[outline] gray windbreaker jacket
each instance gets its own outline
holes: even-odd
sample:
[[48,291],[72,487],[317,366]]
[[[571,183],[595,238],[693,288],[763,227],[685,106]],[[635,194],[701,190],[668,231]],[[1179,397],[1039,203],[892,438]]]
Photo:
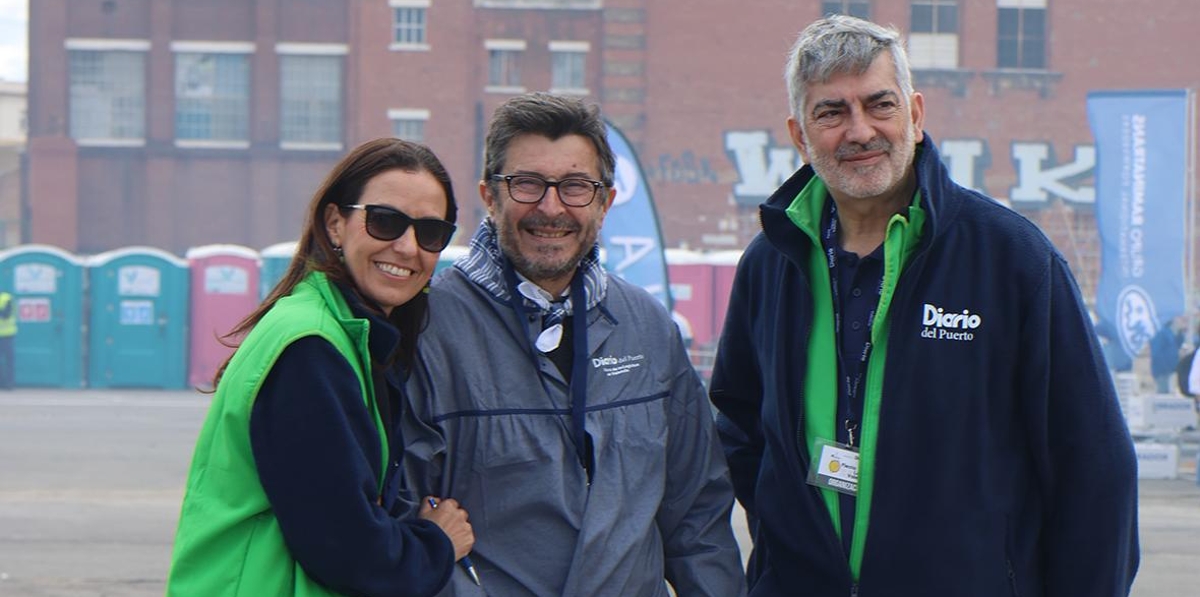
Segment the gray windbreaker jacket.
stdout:
[[[406,470],[414,491],[458,499],[467,510],[477,538],[472,556],[488,596],[667,597],[666,578],[681,597],[735,597],[746,594],[744,575],[730,523],[733,494],[705,392],[687,357],[677,329],[665,309],[647,293],[614,276],[608,278],[606,298],[587,312],[586,376],[586,431],[593,441],[594,471],[590,487],[573,442],[570,388],[551,360],[532,347],[540,326],[534,313],[523,327],[515,308],[474,283],[458,268],[450,268],[435,281],[430,295],[431,322],[421,337],[418,362],[410,380],[411,412],[406,414]],[[461,570],[440,595],[484,595]]]

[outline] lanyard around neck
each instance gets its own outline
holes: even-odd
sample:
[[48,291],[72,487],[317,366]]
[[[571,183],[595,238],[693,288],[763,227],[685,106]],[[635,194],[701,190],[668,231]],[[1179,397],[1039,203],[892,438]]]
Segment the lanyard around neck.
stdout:
[[858,416],[856,412],[856,399],[862,383],[873,346],[871,340],[871,330],[878,305],[878,296],[880,289],[876,287],[877,297],[876,304],[869,310],[866,322],[867,337],[856,361],[848,365],[846,355],[843,354],[841,338],[842,334],[841,293],[837,254],[837,237],[839,222],[836,203],[830,198],[829,222],[821,236],[821,241],[826,254],[830,277],[835,329],[835,341],[839,372],[844,383],[847,399],[844,411],[844,423],[849,439],[849,445],[854,446],[856,442],[855,433],[858,427]]

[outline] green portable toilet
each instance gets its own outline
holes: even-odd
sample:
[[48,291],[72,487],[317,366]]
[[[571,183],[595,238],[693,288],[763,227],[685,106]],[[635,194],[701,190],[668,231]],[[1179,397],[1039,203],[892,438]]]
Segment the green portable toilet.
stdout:
[[259,295],[260,300],[265,298],[285,274],[292,260],[298,244],[296,241],[289,241],[268,246],[259,252],[260,262],[259,282],[260,286]]
[[14,342],[15,364],[15,385],[20,386],[79,388],[84,385],[83,368],[84,326],[84,268],[82,259],[57,247],[45,245],[20,245],[0,252],[0,288],[11,292],[17,310],[18,332]]
[[96,255],[88,259],[91,309],[90,313],[88,382],[91,387],[141,387],[179,389],[186,387],[189,274],[187,262],[161,250],[148,247],[129,247]]

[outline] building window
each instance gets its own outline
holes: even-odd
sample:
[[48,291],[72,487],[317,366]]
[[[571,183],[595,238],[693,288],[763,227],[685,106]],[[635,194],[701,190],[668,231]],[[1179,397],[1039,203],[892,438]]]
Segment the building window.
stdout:
[[952,69],[958,67],[958,0],[913,0],[911,7],[911,26],[908,44],[908,50],[911,66],[917,69]]
[[393,19],[393,38],[390,48],[394,50],[425,50],[429,49],[427,37],[427,25],[428,11],[430,4],[430,0],[389,0],[389,5],[392,9]]
[[822,15],[839,14],[852,16],[864,19],[869,19],[870,7],[870,2],[866,0],[826,0],[822,2]]
[[248,53],[206,53],[180,51],[175,54],[175,133],[178,145],[187,145],[189,141],[226,143],[231,142],[238,146],[249,145],[250,63]]
[[999,68],[1046,69],[1046,0],[998,0],[998,27],[997,36]]
[[[146,49],[150,48],[148,42],[130,42],[130,49],[91,49],[86,42],[76,44],[68,39],[67,46],[69,54],[69,128],[71,137],[81,144],[122,145],[143,145],[145,140],[146,96]],[[98,40],[99,44],[116,40]]]
[[[342,145],[342,79],[343,55],[303,54],[303,47],[294,53],[285,53],[280,57],[281,85],[280,134],[281,146],[288,149],[340,149]],[[343,45],[340,53],[345,54]],[[294,44],[302,47],[308,44]],[[337,53],[336,49],[329,54]]]
[[588,92],[586,82],[586,59],[590,46],[587,42],[553,41],[549,45],[552,61],[551,91],[563,93],[581,94],[586,95]]
[[487,91],[496,92],[521,93],[525,91],[521,83],[520,62],[523,52],[526,48],[526,42],[522,40],[485,40],[485,47],[488,52],[488,74]]
[[474,0],[473,3],[476,8],[493,8],[533,10],[540,9],[590,9],[594,10],[603,8],[603,0]]
[[426,143],[426,124],[430,116],[430,110],[404,109],[388,110],[388,117],[392,124],[392,135],[397,138],[422,144]]

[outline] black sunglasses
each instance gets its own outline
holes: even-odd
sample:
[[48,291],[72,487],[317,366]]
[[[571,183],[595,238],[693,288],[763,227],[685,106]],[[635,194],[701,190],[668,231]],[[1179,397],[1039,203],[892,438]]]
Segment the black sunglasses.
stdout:
[[369,205],[353,204],[344,207],[365,211],[366,231],[373,238],[384,241],[393,241],[400,237],[412,226],[415,232],[417,244],[423,249],[430,252],[440,252],[447,246],[456,228],[454,224],[439,218],[413,218],[400,211],[385,205]]

